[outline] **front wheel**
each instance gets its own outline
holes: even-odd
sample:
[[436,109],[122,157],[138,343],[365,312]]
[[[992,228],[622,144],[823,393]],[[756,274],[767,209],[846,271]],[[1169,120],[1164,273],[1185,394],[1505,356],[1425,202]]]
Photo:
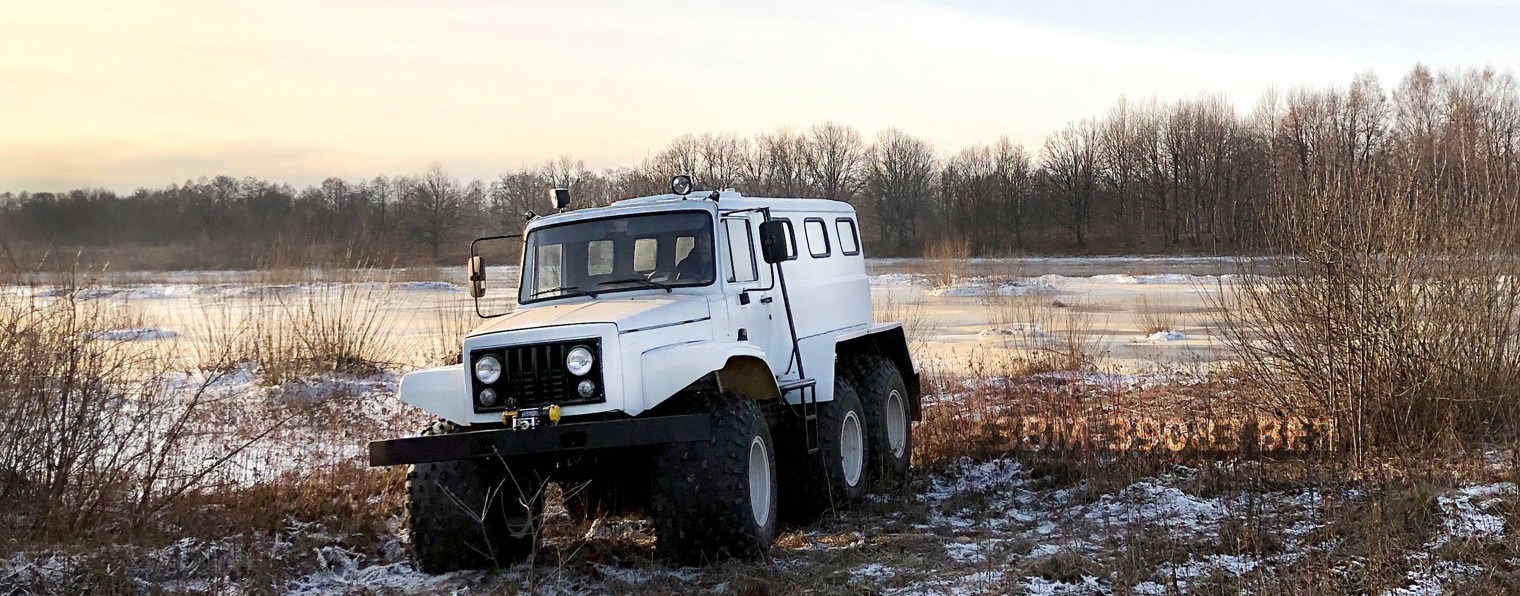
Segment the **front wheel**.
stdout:
[[774,448],[766,420],[755,401],[727,393],[711,398],[709,405],[713,435],[709,441],[664,445],[658,457],[652,494],[657,547],[663,556],[687,564],[702,564],[729,558],[758,559],[767,553],[776,534],[776,466]]
[[[435,574],[462,569],[481,569],[505,566],[532,556],[542,513],[544,483],[532,469],[507,465],[498,458],[415,464],[407,475],[407,501],[408,529],[414,556],[419,569],[426,573]],[[439,434],[453,431],[452,426],[437,425],[422,434]]]

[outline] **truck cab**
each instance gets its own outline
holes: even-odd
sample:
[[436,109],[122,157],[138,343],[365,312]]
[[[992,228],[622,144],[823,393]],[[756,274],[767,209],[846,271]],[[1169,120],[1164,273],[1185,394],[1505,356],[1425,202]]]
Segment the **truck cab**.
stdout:
[[[422,436],[371,443],[371,465],[412,465],[409,499],[414,552],[425,571],[503,564],[530,547],[536,509],[526,489],[558,481],[570,507],[586,515],[633,510],[653,513],[660,551],[685,562],[760,556],[770,547],[778,514],[802,519],[860,497],[869,481],[899,482],[909,469],[912,421],[918,417],[919,387],[900,324],[873,321],[857,215],[848,203],[819,199],[746,197],[735,191],[692,191],[689,179],[673,178],[673,192],[533,218],[520,237],[485,238],[472,245],[470,288],[485,322],[463,340],[460,364],[410,373],[401,380],[399,398],[441,419]],[[491,557],[461,556],[482,548],[438,537],[463,531],[472,521],[439,510],[440,491],[491,499],[490,485],[510,476],[515,482],[519,505],[502,504],[497,526],[463,536],[491,536],[510,549],[484,548]],[[496,287],[474,246],[484,242],[520,243],[520,272],[515,286]],[[508,297],[517,305],[509,312],[486,312],[482,299]],[[690,465],[700,465],[712,477],[688,479]],[[569,199],[561,190],[551,194],[560,208]]]

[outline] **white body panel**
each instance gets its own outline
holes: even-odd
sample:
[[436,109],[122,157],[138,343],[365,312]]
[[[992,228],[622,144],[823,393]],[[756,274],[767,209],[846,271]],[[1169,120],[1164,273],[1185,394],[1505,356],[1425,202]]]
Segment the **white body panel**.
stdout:
[[766,355],[765,351],[747,342],[730,342],[697,341],[655,348],[641,354],[643,381],[642,389],[645,396],[669,396],[683,389],[712,371],[723,368],[731,357],[746,356],[764,359]]
[[[799,366],[791,354],[792,338],[781,286],[776,283],[774,269],[762,261],[757,228],[767,217],[791,222],[797,257],[781,264],[802,361],[801,374],[816,380],[818,401],[832,400],[836,342],[842,337],[858,336],[873,329],[869,289],[854,210],[846,203],[815,199],[759,199],[726,192],[716,201],[665,196],[626,200],[609,207],[568,212],[534,220],[525,231],[576,221],[669,211],[706,210],[714,219],[717,280],[709,286],[663,289],[643,288],[589,297],[566,297],[524,304],[514,313],[488,321],[464,339],[465,358],[475,350],[598,337],[601,342],[601,362],[606,398],[603,403],[563,406],[565,417],[615,411],[638,416],[738,356],[762,359],[779,381],[799,378]],[[467,364],[415,372],[402,378],[401,400],[461,425],[501,422],[500,413],[475,413]],[[742,259],[752,254],[758,274],[754,280],[744,280]],[[806,227],[814,226],[812,247]],[[785,397],[794,404],[800,397],[794,393]],[[749,248],[732,248],[744,241]]]

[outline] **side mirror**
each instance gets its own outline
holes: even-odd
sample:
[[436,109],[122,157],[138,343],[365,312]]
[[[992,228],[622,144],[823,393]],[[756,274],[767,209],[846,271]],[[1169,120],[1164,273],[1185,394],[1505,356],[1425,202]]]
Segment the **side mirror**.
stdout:
[[468,286],[471,297],[477,299],[483,297],[485,293],[485,273],[482,256],[473,256],[469,258],[467,265],[468,273]]
[[554,188],[549,191],[552,207],[558,211],[562,211],[568,208],[570,204],[570,190],[563,188]]
[[779,221],[768,221],[760,224],[759,229],[759,234],[763,259],[769,264],[775,264],[792,259],[787,232],[784,222]]

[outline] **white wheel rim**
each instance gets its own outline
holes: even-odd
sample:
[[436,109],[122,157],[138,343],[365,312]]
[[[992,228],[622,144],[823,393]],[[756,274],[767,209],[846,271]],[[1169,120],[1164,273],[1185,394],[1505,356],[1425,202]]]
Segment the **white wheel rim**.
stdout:
[[763,526],[767,524],[770,512],[771,498],[771,471],[767,448],[761,436],[757,436],[751,441],[749,464],[749,483],[750,501],[754,518],[759,525]]
[[907,415],[904,401],[899,391],[893,390],[888,397],[886,406],[885,419],[888,442],[894,458],[901,458],[905,455],[907,439]]
[[840,435],[841,461],[845,481],[848,486],[855,486],[859,481],[862,474],[864,459],[864,447],[863,434],[859,417],[855,411],[849,411],[846,415],[841,426]]

